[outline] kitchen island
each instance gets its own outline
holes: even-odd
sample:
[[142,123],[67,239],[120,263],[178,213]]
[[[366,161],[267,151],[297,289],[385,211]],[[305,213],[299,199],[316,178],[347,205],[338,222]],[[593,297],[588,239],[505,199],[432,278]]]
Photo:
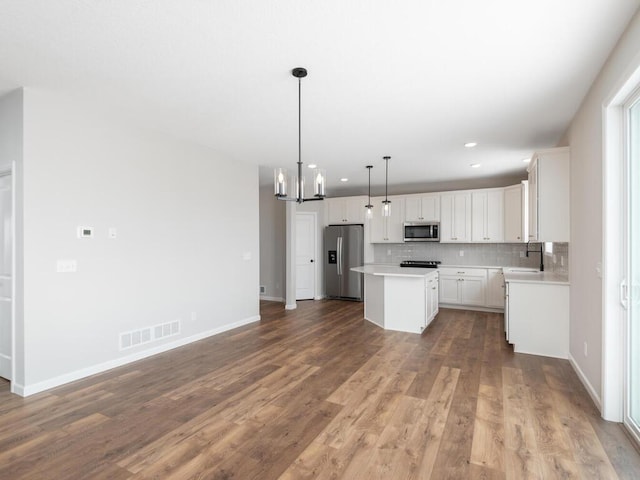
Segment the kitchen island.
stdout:
[[364,274],[364,315],[365,319],[385,329],[420,334],[434,318],[438,311],[438,271],[434,269],[416,268],[407,268],[391,265],[365,265],[350,269]]

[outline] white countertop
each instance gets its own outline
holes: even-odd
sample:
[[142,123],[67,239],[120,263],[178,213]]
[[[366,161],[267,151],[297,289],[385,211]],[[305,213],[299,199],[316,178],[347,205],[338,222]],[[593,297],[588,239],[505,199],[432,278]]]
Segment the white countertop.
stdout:
[[[493,265],[484,266],[478,265],[439,265],[440,268],[497,268],[503,270],[505,282],[522,283],[538,283],[549,284],[570,285],[568,276],[552,272],[540,272],[532,269],[521,267],[505,267]],[[387,276],[423,277],[438,271],[435,269],[421,268],[401,267],[397,265],[387,264],[369,264],[352,268],[353,271],[374,275]],[[517,272],[509,272],[510,269],[521,270]]]
[[423,278],[429,275],[436,273],[438,269],[422,268],[401,267],[397,265],[370,264],[351,268],[352,271],[358,272],[371,275],[384,276],[413,277],[419,277]]
[[549,284],[570,285],[567,276],[551,272],[540,272],[538,271],[529,273],[519,272],[508,272],[505,268],[504,275],[504,280],[508,283],[526,283]]

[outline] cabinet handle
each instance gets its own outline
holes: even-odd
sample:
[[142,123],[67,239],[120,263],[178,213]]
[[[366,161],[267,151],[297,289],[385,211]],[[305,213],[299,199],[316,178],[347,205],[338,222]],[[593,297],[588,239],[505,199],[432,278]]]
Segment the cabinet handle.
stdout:
[[456,273],[460,274],[464,274],[463,275],[467,273],[463,271],[459,271]]

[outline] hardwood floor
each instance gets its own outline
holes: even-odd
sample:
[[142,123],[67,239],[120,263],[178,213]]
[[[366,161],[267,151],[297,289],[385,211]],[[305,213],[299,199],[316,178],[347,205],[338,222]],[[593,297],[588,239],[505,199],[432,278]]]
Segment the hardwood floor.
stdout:
[[265,302],[261,306],[262,321],[99,375],[25,399],[9,394],[7,384],[0,386],[0,478],[5,479],[383,479],[616,479],[640,479],[640,457],[619,425],[603,421],[567,361],[513,353],[502,337],[502,315],[444,309],[423,335],[386,332],[362,319],[362,303],[332,301],[300,302],[296,311],[284,311],[282,304]]

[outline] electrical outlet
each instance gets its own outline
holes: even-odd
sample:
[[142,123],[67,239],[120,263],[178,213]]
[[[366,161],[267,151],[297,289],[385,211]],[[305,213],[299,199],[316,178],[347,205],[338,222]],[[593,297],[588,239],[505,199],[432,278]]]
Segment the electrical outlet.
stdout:
[[556,264],[557,262],[557,258],[556,254],[553,254],[552,259],[553,264]]
[[464,250],[460,250],[459,252],[459,256],[462,257],[464,257]]
[[387,255],[389,255],[390,257],[391,253],[391,249],[387,249]]
[[56,269],[58,273],[75,273],[77,270],[77,263],[75,259],[58,259],[57,262],[57,269]]
[[520,254],[520,258],[525,258],[526,254],[524,251],[521,251]]
[[110,227],[108,230],[108,238],[112,239],[116,239],[117,237],[117,229],[114,227]]
[[588,355],[588,345],[586,341],[584,343],[584,356],[587,357]]

